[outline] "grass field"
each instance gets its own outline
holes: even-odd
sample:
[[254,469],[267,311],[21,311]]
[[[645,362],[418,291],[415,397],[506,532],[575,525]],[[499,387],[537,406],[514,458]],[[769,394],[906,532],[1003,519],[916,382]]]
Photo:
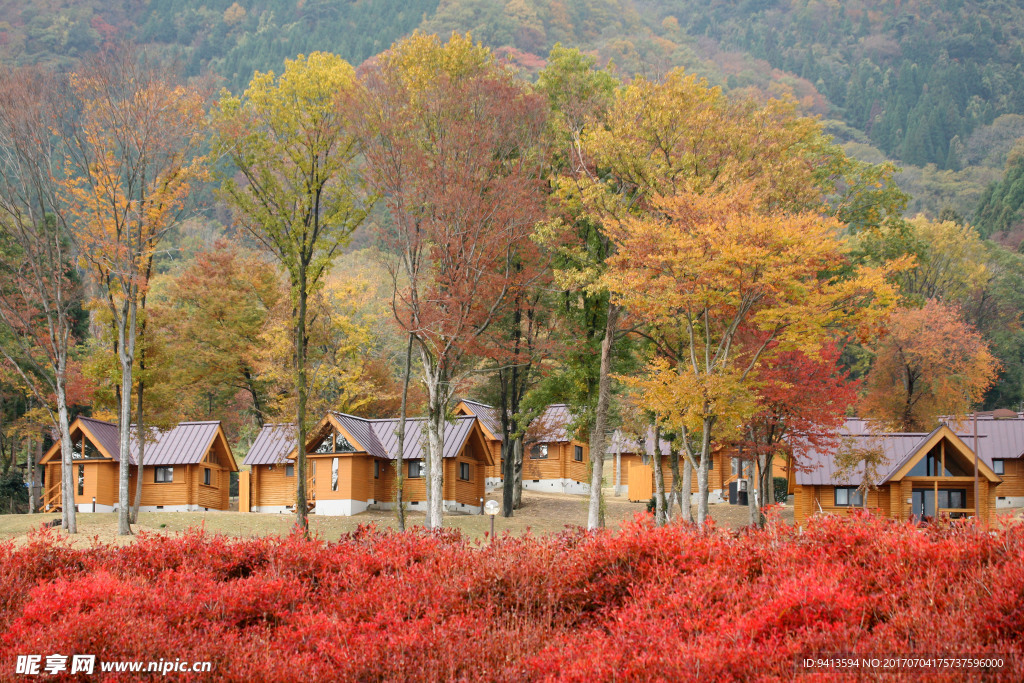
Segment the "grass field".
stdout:
[[[295,519],[291,514],[265,514],[211,511],[207,512],[142,512],[135,530],[153,533],[176,534],[198,526],[210,533],[238,537],[274,535],[288,535]],[[495,521],[496,534],[508,532],[518,535],[530,532],[539,535],[555,533],[573,526],[586,526],[588,497],[524,491],[522,508],[510,519],[498,516]],[[326,540],[334,540],[364,524],[390,528],[396,525],[394,512],[369,511],[350,517],[309,515],[311,532]],[[75,544],[89,544],[95,539],[105,542],[131,542],[116,535],[117,519],[115,513],[79,513],[77,517],[79,532]],[[59,518],[59,513],[26,515],[0,515],[0,539],[23,538],[31,530],[48,521]],[[611,529],[644,511],[646,505],[607,495],[606,500],[606,522]],[[490,531],[490,519],[483,515],[452,514],[445,517],[445,526],[459,529],[472,538],[482,538]],[[748,515],[746,506],[712,505],[711,516],[720,527],[739,528],[747,523]],[[408,512],[409,525],[423,524],[423,512]],[[792,523],[792,508],[787,508],[782,517]]]

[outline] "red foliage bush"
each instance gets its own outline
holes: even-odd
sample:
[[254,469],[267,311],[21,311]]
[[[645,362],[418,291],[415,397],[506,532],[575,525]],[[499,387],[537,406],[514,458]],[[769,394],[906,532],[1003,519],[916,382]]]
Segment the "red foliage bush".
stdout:
[[[398,534],[365,528],[335,543],[297,538],[229,539],[195,532],[181,537],[146,536],[131,546],[72,549],[54,532],[42,531],[21,546],[0,545],[0,679],[12,676],[17,654],[95,654],[101,661],[213,661],[213,674],[179,676],[191,680],[279,681],[294,680],[633,680],[654,679],[754,680],[794,678],[796,658],[812,655],[1003,655],[1009,664],[996,678],[1024,681],[1024,529],[980,533],[964,527],[922,529],[861,515],[852,519],[817,517],[803,533],[783,525],[742,533],[678,526],[656,529],[642,518],[614,533],[571,532],[544,538],[499,538],[493,545],[472,543],[455,532]],[[960,680],[965,673],[952,670],[929,678]]]

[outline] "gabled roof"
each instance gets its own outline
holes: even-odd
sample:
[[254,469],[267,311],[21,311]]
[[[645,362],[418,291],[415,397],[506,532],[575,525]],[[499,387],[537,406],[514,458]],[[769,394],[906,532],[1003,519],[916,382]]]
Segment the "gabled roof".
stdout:
[[[617,452],[624,454],[639,454],[641,450],[641,445],[638,440],[626,436],[620,430],[616,430],[609,442],[606,450],[607,454],[613,455]],[[644,447],[647,456],[654,456],[654,427],[648,427],[646,438],[644,441]],[[659,439],[662,454],[667,455],[671,452],[672,448],[670,441],[663,439]]]
[[296,438],[294,425],[281,423],[273,424],[267,424],[263,425],[255,440],[249,449],[243,461],[244,465],[264,465],[284,462],[295,448]]
[[493,439],[499,441],[503,440],[503,436],[499,417],[497,409],[489,405],[467,399],[462,399],[461,402],[471,414],[477,417],[480,421],[482,425]]
[[[1011,417],[1003,417],[979,414],[977,424],[979,437],[986,437],[979,447],[983,460],[1002,459],[1013,459],[1024,457],[1024,419],[1015,414]],[[972,443],[974,421],[968,417],[951,425],[970,446]]]
[[79,417],[76,421],[80,423],[81,427],[90,435],[94,443],[110,457],[117,461],[119,460],[119,433],[117,425],[113,423],[88,417]]
[[[567,442],[573,439],[568,430],[568,426],[573,422],[575,418],[566,404],[549,404],[544,411],[531,422],[526,434],[525,443],[548,443]],[[466,399],[462,399],[460,404],[464,404],[468,412],[479,419],[484,428],[495,440],[499,441],[503,439],[499,415],[497,408],[482,403]]]
[[[377,458],[397,459],[398,441],[396,434],[400,419],[368,419],[333,411],[324,419],[345,432],[354,447]],[[276,464],[294,458],[295,438],[293,424],[280,425],[265,425],[245,458],[244,464],[251,465]],[[478,421],[474,415],[456,417],[452,422],[446,423],[444,433],[443,458],[457,457],[464,447]],[[418,460],[425,458],[426,436],[423,430],[427,418],[407,418],[403,455],[404,459]],[[316,438],[318,432],[323,432],[326,426],[323,420],[318,426],[310,431],[310,439]]]
[[[885,462],[876,471],[877,483],[886,483],[941,433],[956,445],[973,456],[973,452],[961,437],[944,425],[940,425],[929,433],[891,432],[873,431],[870,423],[851,417],[829,445],[809,447],[803,456],[802,469],[795,472],[796,485],[823,485],[827,486],[860,485],[864,477],[864,465],[860,464],[844,477],[835,462],[835,456],[839,448],[849,447],[858,448],[879,448],[885,453]],[[991,460],[982,455],[980,459],[987,469],[991,469]]]
[[[220,421],[200,421],[196,422],[183,422],[168,431],[162,431],[155,428],[148,430],[150,435],[144,445],[144,465],[151,466],[194,464],[201,462],[220,433],[223,439]],[[120,463],[120,449],[118,427],[114,423],[87,417],[78,417],[75,422],[104,454]],[[130,444],[129,463],[137,465],[139,447],[137,429],[133,426],[130,431]],[[224,445],[230,454],[230,449],[225,439]],[[59,443],[52,448],[59,449]]]

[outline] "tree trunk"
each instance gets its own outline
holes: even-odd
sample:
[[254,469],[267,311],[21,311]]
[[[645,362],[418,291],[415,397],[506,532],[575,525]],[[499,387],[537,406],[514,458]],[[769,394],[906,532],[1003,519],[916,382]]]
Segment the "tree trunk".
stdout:
[[608,414],[611,389],[611,362],[619,312],[618,306],[609,301],[605,332],[602,342],[601,351],[598,397],[595,415],[594,429],[591,435],[590,458],[592,466],[590,498],[588,512],[588,530],[604,527],[603,492],[603,468]]
[[514,441],[513,448],[514,472],[513,501],[513,507],[518,510],[522,505],[523,477],[524,449],[524,437],[521,436]]
[[617,498],[622,495],[621,486],[621,433],[617,431],[615,458],[615,469],[614,494]]
[[761,506],[760,524],[763,526],[766,519],[764,512],[767,506],[772,505],[776,502],[775,499],[774,478],[772,473],[773,455],[769,454],[763,456],[759,456],[759,468],[761,497],[758,499]]
[[[697,473],[698,479],[698,507],[697,524],[702,527],[707,519],[709,511],[708,490],[708,469],[711,456],[711,435],[714,422],[714,418],[705,418],[703,422],[701,452],[701,456]],[[705,415],[709,409],[705,406]]]
[[654,484],[655,512],[655,521],[657,526],[663,526],[667,520],[667,515],[665,498],[664,493],[664,481],[662,467],[662,458],[660,432],[660,427],[656,426],[654,430],[654,438],[652,464],[653,468]]
[[[428,530],[437,530],[442,527],[443,517],[443,446],[445,422],[445,402],[432,400],[428,414],[428,451],[427,486],[428,492],[427,511],[425,525]],[[440,398],[440,391],[434,394]]]
[[[144,464],[145,434],[143,416],[143,404],[144,382],[140,375],[137,391],[137,406],[136,410],[137,420],[138,448],[138,457],[136,469],[137,479],[134,500],[130,512],[130,522],[136,525],[141,504],[143,480]],[[140,372],[143,368],[141,357],[144,353],[140,354]]]
[[61,443],[61,480],[62,526],[67,533],[72,534],[77,533],[74,477],[69,418],[64,384],[63,373],[59,373],[57,397],[58,417],[58,430]]
[[670,467],[672,474],[672,484],[666,512],[666,519],[671,520],[675,517],[674,509],[677,504],[681,514],[683,505],[682,492],[682,483],[679,466],[679,454],[677,450],[673,449],[669,452]]
[[130,440],[132,379],[134,355],[136,339],[136,327],[137,305],[132,292],[125,292],[126,302],[121,308],[121,315],[118,319],[118,353],[121,366],[119,444],[120,454],[118,500],[118,535],[131,535],[130,512]]
[[410,379],[411,363],[411,358],[414,336],[410,333],[408,341],[403,380],[403,388],[401,404],[401,412],[399,426],[397,432],[398,450],[395,461],[396,474],[395,483],[395,501],[396,515],[399,531],[405,532],[406,528],[405,512],[403,495],[404,491],[404,473],[403,466],[407,409],[407,396]]
[[754,473],[755,465],[755,460],[740,464],[746,469],[746,480],[748,499],[749,525],[758,527],[762,526],[761,522],[762,518],[760,511],[760,502],[763,498],[763,491],[755,491],[755,481],[759,481],[759,477]]
[[683,477],[680,502],[681,506],[681,519],[686,522],[693,523],[692,502],[692,484],[693,468],[689,458],[683,458]]
[[36,490],[34,485],[35,473],[35,463],[37,462],[36,447],[37,442],[41,444],[41,434],[37,434],[34,438],[29,439],[26,445],[26,485],[28,489],[28,514],[34,513],[37,507]]
[[304,536],[308,536],[308,512],[307,493],[306,422],[305,424],[307,395],[306,356],[306,332],[307,302],[308,296],[304,269],[299,274],[298,305],[294,315],[295,343],[295,378],[297,398],[296,423],[296,474],[297,480],[296,503],[296,525]]

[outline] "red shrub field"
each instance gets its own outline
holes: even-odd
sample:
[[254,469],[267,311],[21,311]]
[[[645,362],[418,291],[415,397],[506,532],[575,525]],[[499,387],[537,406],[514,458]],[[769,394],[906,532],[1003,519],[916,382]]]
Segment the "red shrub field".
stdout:
[[[795,664],[807,656],[1000,656],[1006,664],[992,679],[1024,681],[1024,531],[1019,527],[988,533],[960,527],[923,529],[865,516],[849,519],[818,517],[802,532],[778,523],[763,531],[735,532],[679,526],[658,529],[642,518],[612,533],[569,532],[549,537],[503,537],[492,545],[472,543],[454,532],[397,534],[366,528],[336,543],[289,538],[232,539],[195,532],[181,537],[147,536],[130,545],[72,549],[53,532],[40,532],[19,546],[0,545],[0,680],[12,679],[18,654],[97,654],[98,660],[211,661],[211,674],[170,674],[169,679],[252,681],[405,680],[785,680],[808,675]],[[963,680],[967,673],[953,668],[927,674],[928,680]],[[845,677],[851,680],[894,679],[862,668]],[[906,673],[896,678],[921,679],[920,673]],[[834,680],[835,671],[811,677]]]

